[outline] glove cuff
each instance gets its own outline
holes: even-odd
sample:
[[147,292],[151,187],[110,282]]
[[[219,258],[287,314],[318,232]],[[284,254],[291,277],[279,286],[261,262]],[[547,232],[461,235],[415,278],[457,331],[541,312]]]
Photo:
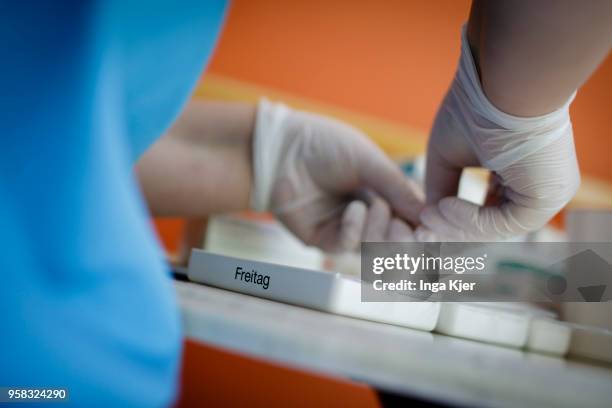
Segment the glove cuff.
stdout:
[[565,135],[571,136],[571,123],[569,115],[569,107],[577,92],[572,94],[565,104],[558,109],[550,113],[535,117],[517,117],[501,111],[490,102],[483,91],[468,41],[466,26],[462,27],[461,55],[455,79],[448,96],[459,106],[463,106],[461,117],[466,123],[468,129],[478,129],[480,132],[467,132],[466,137],[473,147],[484,166],[491,170],[500,170],[523,158],[527,155],[548,145]]
[[259,102],[252,145],[252,170],[253,176],[250,200],[250,205],[251,209],[261,212],[268,210],[270,205],[270,197],[283,143],[284,133],[284,123],[290,112],[289,108],[282,104],[278,104],[272,103],[263,97]]

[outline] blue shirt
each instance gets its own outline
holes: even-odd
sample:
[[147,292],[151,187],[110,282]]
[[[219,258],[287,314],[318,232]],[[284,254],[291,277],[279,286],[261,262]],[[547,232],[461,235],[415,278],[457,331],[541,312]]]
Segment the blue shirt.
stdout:
[[71,403],[80,406],[165,406],[174,400],[181,340],[177,308],[163,255],[153,233],[132,170],[135,159],[162,134],[179,113],[201,73],[221,27],[226,5],[224,0],[192,1],[153,0],[144,2],[110,0],[84,1],[0,2],[0,248],[0,386],[69,388]]

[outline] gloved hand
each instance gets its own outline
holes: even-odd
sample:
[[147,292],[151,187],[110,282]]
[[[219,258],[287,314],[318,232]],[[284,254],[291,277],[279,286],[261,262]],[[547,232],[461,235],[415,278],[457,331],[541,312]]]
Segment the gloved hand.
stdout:
[[274,104],[262,99],[259,104],[253,143],[253,166],[254,180],[251,196],[251,207],[258,211],[270,211],[298,237],[309,245],[314,245],[328,251],[356,250],[361,241],[411,240],[414,234],[408,222],[416,224],[425,199],[417,186],[373,143],[361,132],[343,123],[315,114],[293,110],[281,104]]
[[[464,29],[462,37],[462,52],[456,75],[435,119],[428,145],[425,183],[427,206],[421,214],[422,225],[415,234],[418,239],[424,241],[488,241],[504,239],[538,229],[544,225],[569,202],[579,187],[580,179],[569,114],[569,106],[574,96],[561,108],[544,116],[524,118],[512,116],[502,112],[492,105],[483,93]],[[456,197],[462,169],[471,166],[483,167],[492,171],[499,188],[500,198],[494,205],[479,206]]]

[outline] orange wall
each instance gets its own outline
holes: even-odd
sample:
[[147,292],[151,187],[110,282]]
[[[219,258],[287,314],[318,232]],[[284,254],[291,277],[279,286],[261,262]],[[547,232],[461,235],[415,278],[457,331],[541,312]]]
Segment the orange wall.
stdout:
[[[437,107],[453,75],[459,50],[459,28],[467,18],[470,2],[465,0],[406,1],[346,0],[234,0],[220,42],[208,71],[282,90],[383,118],[401,122],[426,132],[431,124]],[[608,164],[611,139],[609,128],[612,100],[612,58],[609,57],[578,95],[573,107],[573,118],[578,152],[583,172],[612,181],[612,166]]]

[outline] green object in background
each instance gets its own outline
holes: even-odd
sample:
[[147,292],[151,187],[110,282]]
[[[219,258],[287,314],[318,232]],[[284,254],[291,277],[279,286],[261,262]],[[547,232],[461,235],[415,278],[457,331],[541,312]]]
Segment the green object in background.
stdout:
[[537,266],[524,263],[524,262],[508,260],[504,260],[498,262],[496,266],[496,270],[498,273],[521,274],[528,274],[542,278],[547,278],[561,275],[560,273],[543,268]]

